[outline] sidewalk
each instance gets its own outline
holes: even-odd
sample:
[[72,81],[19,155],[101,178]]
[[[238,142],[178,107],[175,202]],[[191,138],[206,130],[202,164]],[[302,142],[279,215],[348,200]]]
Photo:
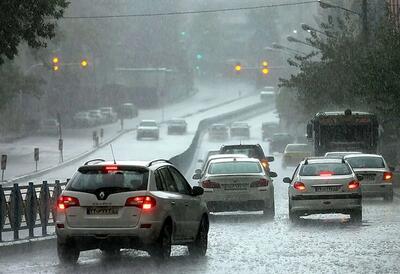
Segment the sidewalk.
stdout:
[[[58,149],[58,136],[41,136],[37,135],[21,139],[11,143],[0,143],[0,154],[8,154],[8,159],[7,168],[5,172],[5,181],[22,175],[31,173],[35,171],[35,164],[33,156],[34,147],[40,148],[40,157],[38,165],[38,170],[42,170],[56,165],[60,162],[60,157]],[[224,84],[211,87],[206,85],[199,85],[199,92],[191,97],[178,103],[169,105],[164,108],[164,116],[165,120],[180,116],[190,116],[199,113],[203,114],[195,118],[202,119],[211,115],[203,110],[213,106],[217,106],[229,102],[238,97],[237,90],[241,90],[242,97],[247,96],[253,92],[253,87],[244,84],[234,85],[228,85]],[[85,152],[93,150],[92,134],[95,129],[99,132],[100,128],[104,128],[104,134],[103,141],[108,140],[120,134],[120,125],[118,121],[117,123],[100,126],[92,128],[78,129],[63,129],[64,149],[64,161],[68,161]],[[154,119],[160,121],[162,117],[162,110],[158,109],[139,110],[139,116],[133,119],[124,121],[124,129],[134,129],[140,120],[145,119]],[[225,95],[232,90],[232,96]]]

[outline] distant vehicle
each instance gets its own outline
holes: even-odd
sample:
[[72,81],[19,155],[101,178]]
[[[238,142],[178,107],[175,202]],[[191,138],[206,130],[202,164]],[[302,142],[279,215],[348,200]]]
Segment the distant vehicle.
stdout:
[[167,133],[168,135],[175,134],[185,134],[187,131],[187,124],[185,120],[184,119],[174,118],[176,119],[171,119],[168,123]]
[[266,86],[265,88],[264,86],[260,92],[260,99],[263,101],[271,102],[272,100],[274,103],[275,97],[275,91],[274,87],[272,87]]
[[242,154],[246,155],[250,158],[254,158],[259,159],[265,169],[269,172],[270,170],[269,163],[275,160],[273,156],[266,156],[260,144],[240,144],[238,145],[222,145],[219,152],[222,154]]
[[209,135],[209,139],[214,140],[225,140],[229,137],[228,130],[227,126],[223,124],[212,124],[210,128],[208,133]]
[[195,173],[192,178],[195,179],[199,180],[203,176],[205,171],[208,167],[209,163],[213,160],[217,159],[234,158],[248,158],[247,155],[243,154],[216,154],[209,156],[205,162],[204,163],[202,168],[201,169],[197,169],[196,168]]
[[40,128],[39,132],[42,134],[51,135],[58,135],[59,133],[59,124],[57,120],[55,119],[46,119],[41,121]]
[[325,157],[330,158],[340,158],[348,155],[355,154],[362,154],[361,152],[353,151],[336,151],[334,152],[329,152],[325,153]]
[[269,141],[269,151],[270,153],[279,152],[283,153],[285,148],[289,143],[293,143],[294,139],[294,137],[287,133],[275,133]]
[[381,155],[371,154],[354,154],[350,155],[344,156],[344,158],[350,165],[354,171],[357,175],[361,175],[363,179],[361,183],[361,188],[363,197],[369,196],[370,197],[383,197],[387,201],[393,201],[393,175],[392,170],[387,164],[385,160]]
[[344,111],[328,112],[321,112],[317,113],[307,126],[307,138],[313,143],[314,151],[314,155],[321,156],[330,151],[360,151],[364,153],[376,153],[377,151],[379,134],[379,123],[376,115],[372,113],[352,111],[348,109]]
[[97,120],[91,117],[88,112],[79,112],[75,114],[73,118],[74,125],[77,127],[91,127],[95,125]]
[[307,144],[288,144],[285,149],[283,155],[282,163],[282,167],[285,168],[288,166],[297,166],[301,160],[302,161],[304,158],[312,156],[311,155],[311,147]]
[[210,212],[235,211],[241,210],[254,211],[262,210],[264,214],[269,217],[274,217],[275,213],[274,194],[274,188],[271,177],[276,177],[275,172],[268,175],[258,159],[250,158],[227,158],[223,159],[215,159],[210,162],[204,176],[198,184],[204,188],[203,198]]
[[286,177],[282,180],[289,185],[288,189],[289,201],[289,219],[293,222],[297,221],[301,216],[305,215],[327,213],[337,213],[350,214],[351,219],[356,222],[362,222],[362,197],[360,184],[359,180],[363,178],[357,176],[347,162],[342,159],[326,158],[312,158],[303,160],[298,166],[295,171],[292,178]]
[[250,127],[248,123],[244,122],[235,122],[231,124],[230,129],[230,137],[243,137],[249,139],[250,137]]
[[137,135],[136,139],[139,140],[140,140],[143,138],[153,138],[157,140],[159,139],[159,126],[155,120],[142,120],[139,125],[137,129]]
[[114,111],[112,107],[101,107],[100,110],[103,116],[106,118],[107,122],[112,123],[117,121],[118,117],[117,113],[115,112]]
[[105,255],[118,255],[122,247],[147,251],[150,255],[160,259],[165,259],[169,257],[171,252],[171,245],[187,245],[191,256],[204,256],[207,250],[209,223],[208,211],[205,203],[200,197],[204,192],[202,188],[197,186],[192,188],[181,173],[170,163],[164,160],[157,160],[149,162],[133,162],[127,161],[107,162],[99,159],[80,167],[69,182],[57,201],[55,220],[57,239],[57,249],[59,260],[66,264],[74,264],[78,259],[81,251],[100,248]]
[[120,118],[129,119],[131,119],[138,116],[138,109],[134,104],[130,103],[125,103],[121,105],[120,110]]
[[271,138],[275,133],[279,132],[279,126],[277,123],[271,122],[265,122],[263,123],[262,124],[262,139],[263,141],[268,138]]
[[103,124],[107,122],[107,119],[102,113],[99,109],[95,109],[93,110],[89,110],[88,112],[90,117],[94,120],[96,125]]

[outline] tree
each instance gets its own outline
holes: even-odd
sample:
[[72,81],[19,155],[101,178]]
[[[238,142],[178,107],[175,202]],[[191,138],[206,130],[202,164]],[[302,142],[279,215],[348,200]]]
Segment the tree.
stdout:
[[1,0],[0,5],[0,65],[4,63],[5,58],[12,60],[18,53],[18,47],[22,42],[26,42],[32,48],[46,47],[46,40],[54,37],[55,33],[56,21],[53,19],[58,19],[62,17],[65,10],[70,3],[65,0]]

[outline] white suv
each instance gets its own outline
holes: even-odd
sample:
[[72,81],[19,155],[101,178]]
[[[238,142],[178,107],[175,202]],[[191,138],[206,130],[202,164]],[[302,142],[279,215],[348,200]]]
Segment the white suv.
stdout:
[[92,160],[79,168],[62,193],[57,202],[56,227],[58,256],[62,263],[75,263],[81,251],[100,248],[105,254],[118,254],[121,248],[130,248],[144,250],[154,257],[164,259],[170,256],[171,244],[188,245],[190,255],[204,256],[207,248],[209,221],[207,207],[200,197],[203,193],[203,189],[199,187],[191,188],[183,176],[172,164],[165,160],[157,160],[149,162],[106,162],[102,160]]
[[357,177],[353,170],[345,160],[336,158],[308,158],[301,162],[297,167],[293,175],[292,179],[287,177],[282,180],[289,185],[288,191],[289,199],[289,217],[291,221],[297,221],[300,216],[318,213],[339,213],[350,214],[352,221],[361,222],[362,218],[362,198],[359,180],[363,180],[361,176]]
[[156,121],[154,120],[142,120],[137,128],[137,134],[136,138],[137,140],[141,140],[143,138],[153,138],[156,140],[160,139],[159,138],[159,132],[160,130],[158,125]]

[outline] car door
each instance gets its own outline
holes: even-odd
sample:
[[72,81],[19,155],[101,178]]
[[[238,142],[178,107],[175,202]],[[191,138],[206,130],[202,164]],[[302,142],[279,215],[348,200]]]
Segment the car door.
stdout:
[[163,186],[169,194],[169,202],[173,211],[173,215],[175,216],[176,227],[175,228],[175,235],[174,239],[179,240],[184,239],[185,231],[184,233],[185,227],[185,220],[186,208],[184,199],[182,194],[180,194],[173,178],[167,167],[163,167],[157,170],[163,183]]
[[201,207],[200,203],[201,203],[200,197],[195,197],[191,195],[192,191],[191,187],[182,174],[174,167],[170,166],[169,169],[178,189],[179,193],[182,195],[182,199],[184,203],[185,209],[184,231],[185,235],[185,239],[193,239],[196,235],[201,217]]

